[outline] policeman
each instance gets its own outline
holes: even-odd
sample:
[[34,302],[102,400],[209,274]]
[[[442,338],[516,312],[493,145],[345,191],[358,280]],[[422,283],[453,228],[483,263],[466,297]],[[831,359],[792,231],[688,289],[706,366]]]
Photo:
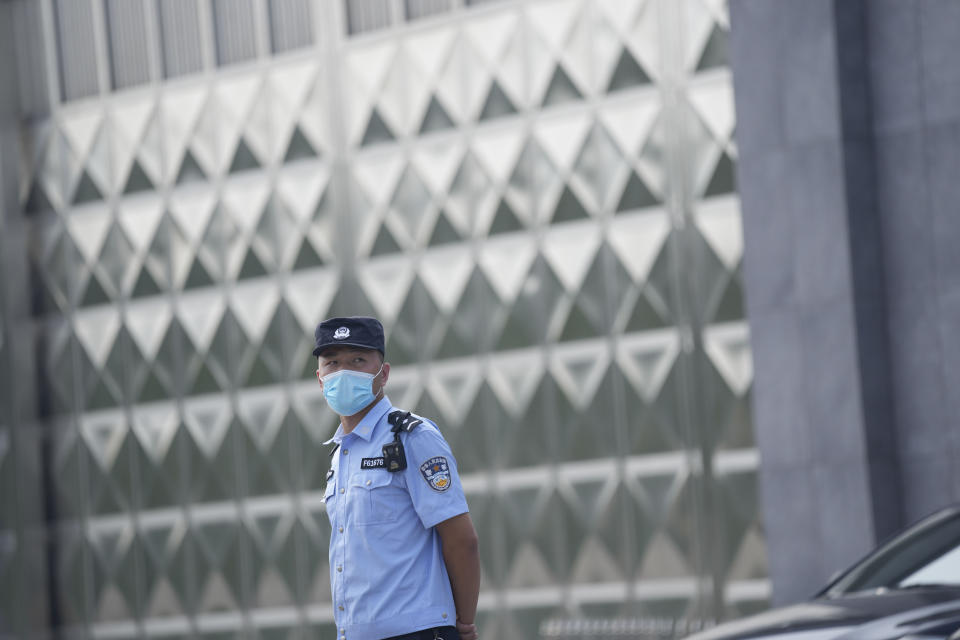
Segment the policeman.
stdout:
[[333,607],[340,640],[477,640],[475,620],[480,578],[478,539],[469,513],[452,452],[433,422],[393,407],[384,392],[391,368],[385,360],[383,327],[379,321],[365,316],[326,319],[316,327],[314,356],[318,356],[318,377],[327,403],[342,419],[330,443],[335,445],[324,498],[332,528],[329,555]]

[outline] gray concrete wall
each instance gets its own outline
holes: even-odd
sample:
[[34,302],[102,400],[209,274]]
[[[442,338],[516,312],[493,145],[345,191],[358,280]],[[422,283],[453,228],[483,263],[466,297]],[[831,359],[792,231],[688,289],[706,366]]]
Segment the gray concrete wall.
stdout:
[[960,496],[958,460],[957,394],[950,392],[960,381],[960,337],[955,336],[960,303],[960,67],[956,64],[955,35],[960,32],[960,4],[945,1],[859,0],[731,0],[731,52],[738,122],[739,186],[743,204],[747,301],[755,364],[755,418],[761,457],[761,484],[775,602],[787,602],[810,595],[832,575],[903,525]]
[[39,638],[49,624],[48,581],[48,542],[43,496],[42,433],[36,417],[35,377],[33,343],[23,338],[30,335],[30,301],[27,250],[28,241],[18,198],[20,154],[20,109],[14,45],[17,36],[14,15],[23,3],[0,2],[0,160],[0,274],[4,275],[0,283],[0,448],[5,449],[0,454],[0,638]]
[[869,72],[875,95],[874,135],[877,149],[878,202],[886,253],[891,362],[891,378],[895,394],[895,421],[898,431],[905,517],[912,521],[947,501],[960,499],[960,395],[960,236],[960,74],[955,37],[960,31],[960,4],[942,0],[903,3],[890,0],[870,3],[871,62]]

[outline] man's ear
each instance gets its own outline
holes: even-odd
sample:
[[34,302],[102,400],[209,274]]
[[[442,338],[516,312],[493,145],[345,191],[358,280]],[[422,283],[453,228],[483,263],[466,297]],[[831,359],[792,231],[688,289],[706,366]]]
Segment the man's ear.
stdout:
[[384,362],[382,366],[382,370],[381,374],[382,378],[381,387],[385,386],[389,377],[390,367],[390,363]]

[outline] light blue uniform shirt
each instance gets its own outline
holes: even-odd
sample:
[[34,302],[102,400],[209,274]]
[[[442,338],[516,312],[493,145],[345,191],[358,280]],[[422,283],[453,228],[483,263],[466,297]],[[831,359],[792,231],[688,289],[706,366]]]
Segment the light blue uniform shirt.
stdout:
[[386,396],[377,403],[350,434],[344,434],[341,425],[329,443],[340,444],[332,458],[332,474],[325,489],[325,504],[332,528],[329,555],[333,608],[340,640],[376,640],[439,626],[454,626],[457,614],[435,524],[469,511],[451,450],[435,425],[426,419],[409,433],[401,433],[407,461],[406,471],[388,472],[382,464],[382,446],[394,439],[387,417],[394,409]]

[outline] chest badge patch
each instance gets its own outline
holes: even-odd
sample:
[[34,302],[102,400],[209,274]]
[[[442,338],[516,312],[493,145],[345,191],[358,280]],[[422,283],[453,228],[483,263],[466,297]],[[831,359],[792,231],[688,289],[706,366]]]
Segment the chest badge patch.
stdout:
[[380,469],[384,467],[384,457],[380,457],[372,458],[362,458],[361,465],[361,469]]
[[420,467],[421,473],[431,488],[439,492],[447,491],[451,484],[451,476],[448,462],[444,457],[438,456],[430,459],[423,463]]

